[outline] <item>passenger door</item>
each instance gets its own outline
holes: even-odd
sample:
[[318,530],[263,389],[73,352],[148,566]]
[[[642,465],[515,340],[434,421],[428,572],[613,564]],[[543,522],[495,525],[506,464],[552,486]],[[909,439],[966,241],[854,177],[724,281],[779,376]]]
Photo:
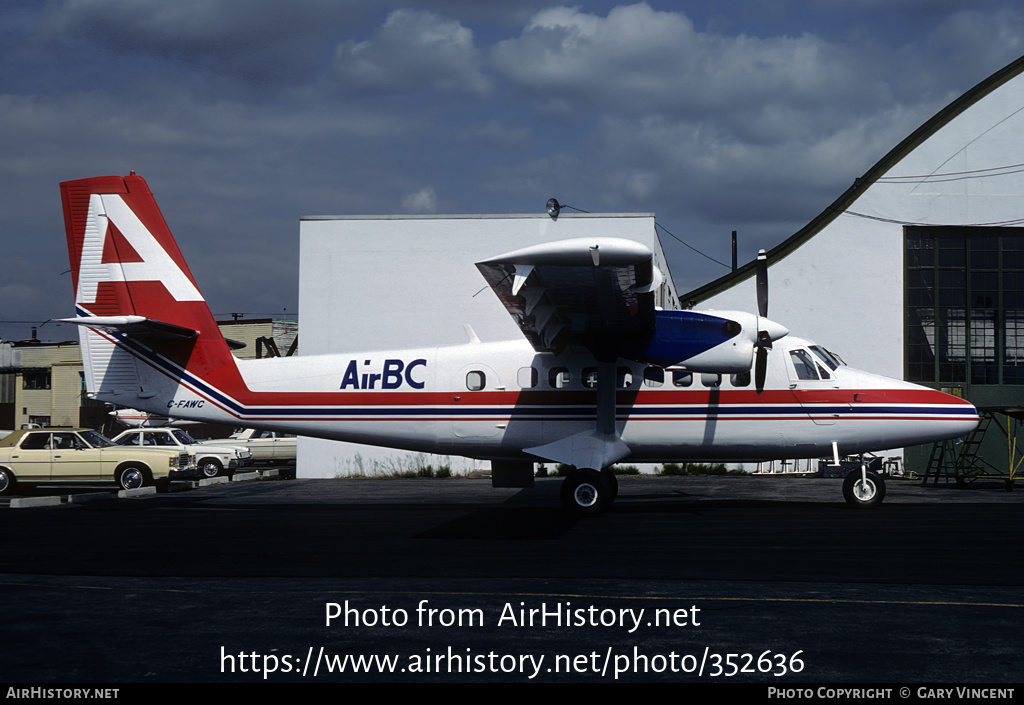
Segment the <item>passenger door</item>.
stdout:
[[93,448],[86,443],[76,434],[72,432],[53,432],[51,439],[51,480],[70,481],[93,481],[107,479],[103,477],[102,462],[102,454],[100,449]]
[[833,374],[822,365],[809,350],[802,348],[788,349],[787,367],[790,377],[790,387],[797,401],[816,425],[834,425],[839,417],[841,409],[834,394],[828,394],[839,387]]

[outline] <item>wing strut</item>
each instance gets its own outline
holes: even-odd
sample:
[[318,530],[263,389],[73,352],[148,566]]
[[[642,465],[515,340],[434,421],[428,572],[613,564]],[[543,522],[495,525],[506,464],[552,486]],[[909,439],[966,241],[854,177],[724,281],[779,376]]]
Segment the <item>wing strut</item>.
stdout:
[[616,420],[616,366],[615,361],[597,361],[597,381],[596,390],[597,396],[596,415],[596,431],[598,435],[609,435],[618,437],[615,424]]
[[598,361],[596,390],[597,395],[596,416],[596,428],[592,431],[584,431],[545,445],[523,449],[528,453],[550,461],[562,463],[583,469],[601,470],[628,456],[632,452],[616,431],[616,361]]

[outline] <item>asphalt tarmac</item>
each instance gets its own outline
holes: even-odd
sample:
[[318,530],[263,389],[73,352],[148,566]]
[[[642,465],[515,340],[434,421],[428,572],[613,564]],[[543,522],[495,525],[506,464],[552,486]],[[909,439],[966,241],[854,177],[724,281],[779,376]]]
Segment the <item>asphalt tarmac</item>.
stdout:
[[592,519],[570,519],[558,508],[559,479],[540,480],[532,490],[495,490],[485,479],[370,479],[253,481],[154,496],[31,509],[0,508],[0,589],[6,608],[0,612],[0,683],[35,683],[622,682],[753,683],[792,688],[800,684],[907,684],[914,696],[921,683],[1007,684],[1024,681],[1024,568],[1019,541],[1024,491],[1006,492],[1002,482],[977,481],[963,489],[890,480],[885,504],[868,511],[850,509],[841,498],[841,480],[791,477],[621,478],[617,501],[605,515]]

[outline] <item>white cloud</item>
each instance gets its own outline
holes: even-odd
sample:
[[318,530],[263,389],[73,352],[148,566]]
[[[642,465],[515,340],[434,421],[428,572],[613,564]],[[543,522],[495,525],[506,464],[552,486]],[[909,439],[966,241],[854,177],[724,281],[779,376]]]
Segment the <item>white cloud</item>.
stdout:
[[368,40],[360,42],[349,41],[341,43],[335,51],[334,74],[345,85],[370,92],[395,93],[427,88],[445,94],[487,95],[491,89],[490,83],[481,71],[479,54],[473,43],[473,32],[456,21],[443,18],[433,13],[401,9],[393,11]]
[[404,195],[401,200],[402,210],[408,213],[435,213],[437,210],[437,196],[435,190],[431,187],[426,187],[416,192]]
[[726,36],[698,31],[684,13],[656,11],[645,3],[613,8],[605,18],[585,13],[576,8],[553,8],[538,13],[518,37],[497,43],[492,50],[492,66],[540,106],[563,105],[572,110],[602,109],[617,114],[660,112],[692,116],[721,115],[724,110],[745,111],[781,100],[804,105],[826,104],[864,85],[857,77],[865,68],[850,61],[849,51],[812,36],[758,38],[744,35]]

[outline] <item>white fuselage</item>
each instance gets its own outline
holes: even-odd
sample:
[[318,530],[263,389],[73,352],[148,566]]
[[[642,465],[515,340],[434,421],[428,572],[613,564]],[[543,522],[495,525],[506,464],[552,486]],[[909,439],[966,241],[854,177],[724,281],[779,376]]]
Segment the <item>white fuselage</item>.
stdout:
[[[596,363],[588,353],[539,354],[523,341],[406,350],[237,361],[245,392],[228,391],[183,371],[180,386],[170,374],[149,399],[130,400],[140,408],[181,417],[268,428],[310,436],[426,452],[490,459],[530,459],[525,450],[594,430],[596,421]],[[842,366],[832,369],[810,351],[808,342],[790,337],[776,343],[769,356],[765,389],[759,394],[748,376],[689,373],[622,360],[617,363],[616,429],[635,461],[712,460],[746,461],[832,456],[834,443],[842,454],[881,450],[965,435],[977,425],[977,411],[967,402],[934,390]],[[801,379],[801,360],[813,362],[816,378]]]

